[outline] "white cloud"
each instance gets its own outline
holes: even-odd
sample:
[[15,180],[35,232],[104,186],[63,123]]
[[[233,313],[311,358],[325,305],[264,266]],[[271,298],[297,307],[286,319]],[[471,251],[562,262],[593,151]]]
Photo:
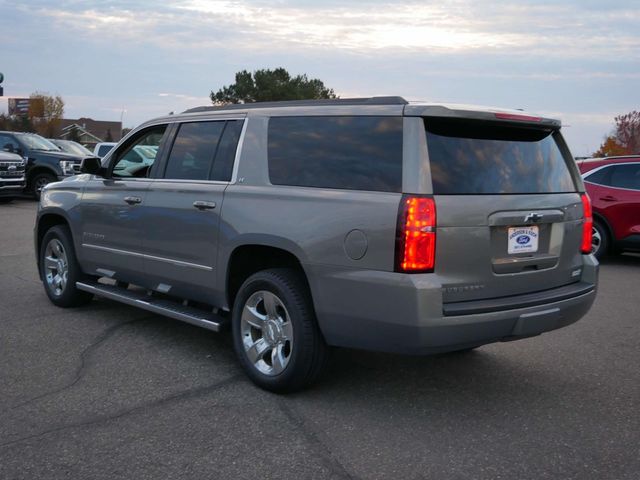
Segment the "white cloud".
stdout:
[[[634,29],[626,27],[640,22],[640,11],[630,8],[605,12],[576,8],[576,4],[511,4],[465,0],[437,3],[416,2],[401,4],[395,3],[371,5],[350,2],[340,6],[308,5],[294,6],[275,2],[267,6],[246,1],[220,0],[184,0],[156,8],[136,8],[135,2],[125,8],[114,6],[110,8],[84,8],[44,7],[35,10],[38,14],[50,17],[62,27],[104,38],[106,30],[113,33],[107,36],[111,42],[149,42],[167,49],[195,48],[262,49],[285,51],[292,49],[334,49],[373,54],[380,50],[412,52],[464,52],[480,50],[504,53],[571,57],[592,57],[604,54],[640,59],[640,41]],[[618,28],[602,27],[615,24]]]

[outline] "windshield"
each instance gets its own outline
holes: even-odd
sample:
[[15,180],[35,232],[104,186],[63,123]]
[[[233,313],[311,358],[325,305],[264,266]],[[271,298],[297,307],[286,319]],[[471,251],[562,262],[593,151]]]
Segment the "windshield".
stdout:
[[89,155],[93,155],[92,152],[87,149],[80,144],[72,141],[63,141],[59,140],[54,143],[58,146],[65,152],[79,155],[84,156]]
[[62,151],[56,145],[44,138],[36,134],[24,134],[19,136],[20,140],[26,145],[28,149],[32,150],[55,151]]
[[518,194],[576,192],[576,187],[570,170],[558,144],[559,134],[548,130],[499,125],[468,121],[450,121],[431,119],[425,121],[427,134],[427,142],[434,194]]

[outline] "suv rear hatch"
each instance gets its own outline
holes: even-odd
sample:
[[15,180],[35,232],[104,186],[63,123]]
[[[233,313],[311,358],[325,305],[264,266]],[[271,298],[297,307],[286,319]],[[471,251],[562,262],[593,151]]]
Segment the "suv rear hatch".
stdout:
[[582,261],[580,249],[582,237],[583,209],[577,186],[579,182],[576,168],[557,127],[538,123],[531,117],[523,117],[525,124],[512,119],[487,121],[474,119],[425,117],[425,126],[434,197],[437,208],[437,232],[435,270],[442,282],[444,303],[496,298],[533,293],[560,287],[580,280]]

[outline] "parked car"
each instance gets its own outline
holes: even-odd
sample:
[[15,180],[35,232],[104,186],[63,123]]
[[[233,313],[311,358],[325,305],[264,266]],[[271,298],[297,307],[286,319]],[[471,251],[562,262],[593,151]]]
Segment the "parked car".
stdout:
[[47,139],[52,143],[64,152],[72,154],[79,155],[84,157],[93,156],[93,153],[85,147],[79,143],[71,140],[57,139]]
[[21,193],[25,185],[25,162],[22,157],[16,154],[0,151],[0,203],[6,203],[11,201],[15,197]]
[[58,147],[46,139],[34,133],[0,131],[0,148],[4,151],[18,154],[26,160],[26,185],[25,192],[39,198],[42,188],[49,183],[61,180],[78,172],[82,161],[86,156],[69,154],[61,151]]
[[593,253],[597,258],[601,258],[610,252],[633,251],[640,251],[640,155],[619,157],[597,158],[579,161],[577,163],[583,177],[587,191],[592,201],[594,222],[593,227]]
[[[240,364],[255,384],[273,391],[292,391],[311,384],[323,370],[329,345],[410,354],[425,354],[470,349],[492,342],[530,337],[574,323],[588,311],[596,295],[598,264],[591,252],[591,209],[582,180],[560,132],[560,121],[512,111],[406,102],[399,97],[321,101],[301,101],[198,108],[153,120],[138,127],[101,161],[86,159],[81,170],[86,174],[45,188],[36,221],[35,237],[40,275],[51,302],[64,308],[84,304],[95,294],[216,331],[229,325]],[[130,165],[127,155],[138,147],[154,150],[154,162]]]
[[93,153],[96,157],[103,158],[110,150],[117,144],[114,142],[100,142],[95,145]]

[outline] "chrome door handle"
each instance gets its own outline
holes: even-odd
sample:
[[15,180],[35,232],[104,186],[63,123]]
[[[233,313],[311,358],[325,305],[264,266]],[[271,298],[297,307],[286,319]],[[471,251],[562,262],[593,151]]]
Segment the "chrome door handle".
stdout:
[[194,201],[193,204],[194,207],[200,210],[208,210],[213,209],[217,206],[215,202],[201,201]]
[[124,197],[124,201],[130,205],[139,204],[143,201],[142,200],[140,197],[130,196],[126,196],[128,197]]

